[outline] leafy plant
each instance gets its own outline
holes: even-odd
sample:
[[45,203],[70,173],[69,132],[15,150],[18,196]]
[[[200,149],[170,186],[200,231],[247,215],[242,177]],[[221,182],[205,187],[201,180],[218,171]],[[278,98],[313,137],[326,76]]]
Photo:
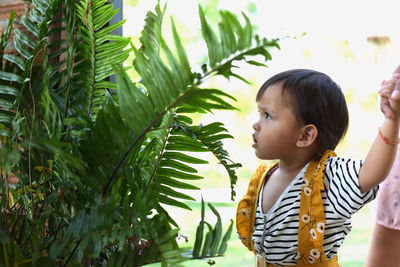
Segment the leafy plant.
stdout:
[[[122,26],[123,21],[110,25],[109,21],[117,12],[107,0],[33,0],[33,10],[21,18],[25,30],[14,29],[17,55],[4,54],[5,43],[9,39],[14,13],[10,15],[9,27],[1,36],[0,53],[5,61],[0,72],[1,192],[0,265],[81,266],[103,265],[116,266],[139,266],[159,261],[164,265],[177,265],[188,258],[175,239],[180,229],[166,205],[191,210],[187,202],[195,200],[186,190],[200,190],[190,181],[202,179],[195,166],[209,163],[195,155],[200,152],[211,153],[225,169],[230,180],[232,200],[235,196],[236,170],[241,165],[232,161],[223,146],[223,140],[232,137],[220,122],[195,125],[190,116],[195,113],[208,113],[218,109],[234,110],[234,97],[216,88],[202,88],[203,82],[213,76],[235,77],[247,82],[244,78],[233,72],[235,61],[243,61],[258,66],[271,59],[268,48],[279,47],[276,40],[261,39],[255,36],[249,19],[243,14],[245,25],[241,24],[235,14],[221,10],[218,35],[210,26],[201,7],[199,11],[202,33],[208,48],[208,61],[203,64],[200,73],[193,71],[172,18],[173,49],[167,44],[161,30],[165,9],[159,3],[153,12],[148,12],[140,39],[141,47],[133,46],[128,38],[111,34],[112,30]],[[202,217],[191,258],[210,257],[224,254],[232,228],[233,220],[223,237],[221,219],[217,210],[209,203],[210,208],[217,218],[217,223],[213,226],[204,221],[204,204],[202,201]],[[141,80],[132,81],[125,72],[127,68],[134,68]],[[15,186],[8,183],[11,176],[17,176],[19,181]],[[262,55],[265,60],[259,63],[251,58]],[[130,52],[134,54],[133,63],[126,62]],[[209,229],[202,244],[205,225]],[[116,75],[116,83],[110,80],[111,75]]]
[[[192,253],[193,258],[197,258],[210,256],[223,255],[225,252],[227,247],[227,243],[230,238],[233,226],[233,221],[232,218],[230,224],[221,240],[222,234],[222,227],[221,218],[219,213],[211,203],[207,203],[209,207],[217,218],[216,224],[212,227],[208,222],[204,221],[204,215],[205,211],[204,202],[202,198],[201,207],[201,220],[197,228],[196,232],[196,236]],[[204,231],[204,227],[205,223],[207,225],[208,231],[205,236],[205,241],[203,244]],[[201,255],[199,254],[201,250]]]

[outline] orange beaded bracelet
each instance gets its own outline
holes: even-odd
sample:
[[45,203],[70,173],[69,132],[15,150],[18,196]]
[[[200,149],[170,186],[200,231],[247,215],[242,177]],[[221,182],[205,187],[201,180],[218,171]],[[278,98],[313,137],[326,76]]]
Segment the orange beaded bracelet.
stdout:
[[390,142],[382,133],[380,128],[378,128],[380,137],[382,138],[385,144],[396,145],[400,144],[400,138],[397,138],[399,139],[395,142]]

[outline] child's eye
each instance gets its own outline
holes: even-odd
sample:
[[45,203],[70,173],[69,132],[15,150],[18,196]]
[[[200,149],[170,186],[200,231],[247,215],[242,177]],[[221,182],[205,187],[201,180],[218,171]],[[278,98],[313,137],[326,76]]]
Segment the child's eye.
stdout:
[[260,118],[265,118],[269,120],[270,119],[272,119],[271,115],[269,113],[262,110],[260,110],[258,111]]

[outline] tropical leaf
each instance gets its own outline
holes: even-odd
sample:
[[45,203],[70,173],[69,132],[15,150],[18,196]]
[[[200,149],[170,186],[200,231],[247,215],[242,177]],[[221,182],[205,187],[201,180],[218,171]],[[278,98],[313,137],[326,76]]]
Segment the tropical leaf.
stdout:
[[211,203],[208,203],[208,205],[214,214],[217,218],[216,224],[215,225],[213,229],[213,239],[210,248],[210,254],[211,256],[215,256],[217,253],[218,247],[220,243],[222,234],[222,227],[221,216]]
[[192,254],[193,258],[197,258],[199,257],[203,239],[204,226],[205,222],[204,221],[205,211],[205,207],[203,197],[201,200],[201,219],[199,224],[197,227],[196,233],[193,250]]
[[233,226],[233,222],[234,222],[231,218],[230,222],[230,226],[229,224],[228,228],[225,233],[221,241],[220,246],[218,250],[218,255],[223,255],[225,252],[227,248],[227,244],[232,232]]

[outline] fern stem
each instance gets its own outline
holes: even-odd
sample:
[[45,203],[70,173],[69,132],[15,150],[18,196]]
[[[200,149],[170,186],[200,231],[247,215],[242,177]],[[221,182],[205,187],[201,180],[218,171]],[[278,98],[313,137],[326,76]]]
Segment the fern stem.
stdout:
[[[71,67],[69,73],[68,78],[67,93],[65,101],[65,106],[64,117],[65,119],[68,118],[69,108],[71,100],[71,86],[72,80],[71,82],[72,73],[72,69]],[[67,124],[64,124],[63,129],[63,133],[66,133],[67,131]],[[65,135],[62,135],[62,140],[64,139]]]
[[[93,102],[95,90],[95,86],[96,80],[95,82],[96,72],[96,54],[95,33],[93,25],[90,25],[93,27],[89,27],[89,25],[87,25],[92,35],[92,39],[93,45],[92,43],[93,53],[93,74],[91,86],[92,86],[91,90],[91,94],[88,112],[89,119],[91,117],[91,113]],[[93,11],[92,9],[92,12],[88,12],[88,16],[91,16]],[[87,4],[92,6],[92,3]],[[86,7],[89,8],[89,7],[90,6]]]
[[143,195],[147,192],[154,177],[160,163],[162,158],[163,153],[166,147],[168,138],[172,129],[173,128],[169,128],[165,138],[164,141],[163,147],[158,158],[155,166],[153,170],[149,180],[143,193]]
[[[71,62],[68,62],[67,65],[68,70],[67,73],[68,73],[67,78],[67,92],[65,100],[65,105],[64,118],[68,118],[70,102],[71,102],[71,90],[73,73],[73,69],[72,67],[74,63],[73,61],[74,49],[72,49],[72,54],[68,49],[67,61],[71,60]],[[63,127],[63,132],[66,133],[67,131],[67,125],[66,123]]]
[[188,93],[196,86],[194,85],[193,84],[190,88],[181,95],[169,106],[161,113],[158,115],[156,119],[152,121],[146,129],[142,131],[142,133],[135,139],[133,143],[124,154],[112,173],[108,179],[108,183],[106,185],[103,190],[103,199],[104,199],[110,186],[115,179],[118,172],[122,166],[124,164],[130,153],[137,144],[145,135],[157,122],[163,118],[165,114],[180,102],[185,96]]
[[21,228],[20,229],[19,235],[17,240],[17,244],[21,244],[22,233],[23,233],[26,222],[26,218],[24,217]]
[[[94,59],[93,68],[93,72],[92,85],[92,89],[90,101],[88,112],[89,119],[91,116],[91,111],[93,103],[94,96],[95,90],[95,84],[96,68],[96,63]],[[96,41],[93,41],[93,46],[96,47],[95,46],[94,42]],[[94,57],[95,59],[95,54]],[[95,50],[95,48],[93,49]]]
[[[72,21],[67,20],[67,24],[68,26],[66,32],[68,44],[72,45],[72,49],[67,49],[67,76],[66,80],[67,84],[67,92],[65,100],[64,118],[68,118],[69,111],[71,100],[71,92],[73,72],[75,49],[75,41],[74,37],[75,35],[74,31],[75,27],[75,17],[70,15],[70,7],[72,10],[72,15],[74,11],[74,4],[69,1],[65,1],[65,8],[66,18]],[[67,124],[64,124],[62,132],[67,133]],[[62,140],[64,139],[65,135],[62,135]]]
[[80,238],[74,247],[70,255],[67,260],[64,264],[64,266],[67,266],[68,263],[71,259],[73,255],[78,247],[82,240],[82,238]]
[[[4,174],[3,176],[3,171],[4,170],[0,169],[0,175],[2,182],[2,186],[4,189],[4,194],[5,198],[4,205],[4,210],[6,210],[8,208],[9,204],[8,205],[9,193],[7,177]],[[7,218],[6,216],[4,217],[3,228],[5,230],[7,230]],[[0,190],[1,192],[1,187]],[[3,206],[2,209],[3,211]],[[4,184],[4,188],[3,186]],[[1,193],[3,193],[2,191]]]
[[[32,120],[29,139],[28,152],[28,173],[30,188],[31,190],[32,188],[32,172],[31,159],[31,155],[32,151],[31,150],[31,146],[33,135],[33,131],[36,113],[36,111],[35,98],[33,93],[31,81],[32,81],[32,67],[38,53],[36,53],[34,57],[30,66],[29,77],[29,89],[32,99]],[[34,209],[33,193],[30,189],[30,195],[32,207],[32,217],[33,219],[35,214]],[[43,51],[44,54],[47,51]]]

